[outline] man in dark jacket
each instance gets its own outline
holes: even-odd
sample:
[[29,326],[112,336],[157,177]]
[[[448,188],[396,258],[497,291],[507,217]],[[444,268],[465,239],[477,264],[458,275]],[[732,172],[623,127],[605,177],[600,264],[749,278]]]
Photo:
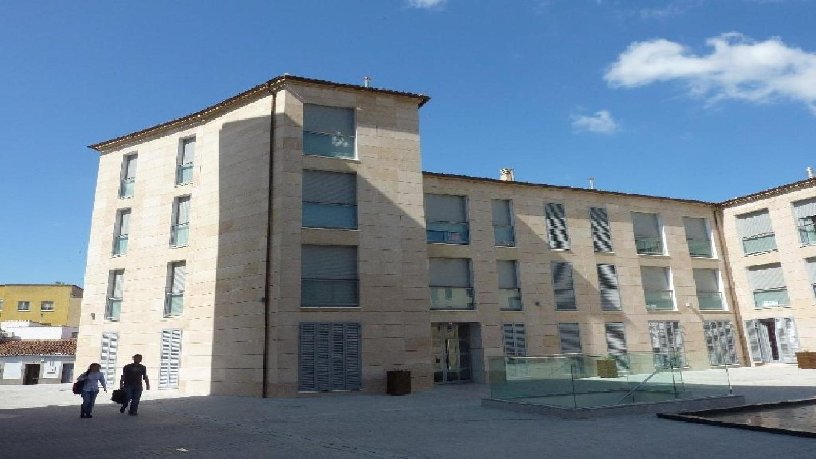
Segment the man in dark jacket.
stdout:
[[133,416],[137,415],[138,407],[142,392],[142,380],[144,380],[146,390],[150,390],[150,385],[145,366],[141,364],[142,358],[140,354],[133,355],[133,363],[126,365],[123,369],[123,373],[120,380],[120,386],[125,392],[125,400],[120,410],[120,414],[124,412],[130,404],[129,415]]

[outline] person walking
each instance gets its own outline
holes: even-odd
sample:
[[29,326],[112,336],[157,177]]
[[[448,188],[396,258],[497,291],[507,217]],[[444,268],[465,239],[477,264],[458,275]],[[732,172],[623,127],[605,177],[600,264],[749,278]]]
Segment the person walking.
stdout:
[[79,382],[84,382],[81,393],[82,401],[80,418],[93,418],[92,413],[99,390],[99,384],[101,384],[105,392],[107,392],[106,382],[104,376],[101,372],[101,366],[97,363],[92,363],[86,372],[82,373],[77,380]]
[[125,392],[125,400],[120,409],[120,413],[124,413],[126,409],[130,406],[129,415],[134,416],[138,414],[138,408],[142,392],[142,380],[144,380],[146,390],[150,390],[150,383],[147,375],[145,366],[141,364],[142,358],[142,354],[137,354],[133,356],[133,363],[127,365],[123,368],[123,372],[120,381],[120,386]]

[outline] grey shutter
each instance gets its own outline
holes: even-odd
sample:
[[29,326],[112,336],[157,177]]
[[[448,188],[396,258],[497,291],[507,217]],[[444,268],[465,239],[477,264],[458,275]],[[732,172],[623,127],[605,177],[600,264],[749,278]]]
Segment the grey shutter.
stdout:
[[589,212],[591,228],[594,250],[600,252],[611,252],[613,249],[611,239],[611,231],[608,219],[606,208],[590,207]]
[[625,337],[625,325],[621,322],[609,322],[605,324],[605,333],[607,348],[607,350],[610,355],[617,356],[625,355],[627,353],[627,349]]
[[118,354],[118,333],[112,332],[103,332],[101,340],[101,349],[100,364],[107,383],[113,385],[112,381],[114,381]]
[[300,323],[299,342],[299,360],[298,391],[317,391],[316,362],[317,324],[313,323]]
[[299,350],[299,391],[318,391],[359,390],[361,386],[361,328],[359,323],[300,323]]
[[512,226],[511,208],[509,200],[491,200],[492,212],[492,222],[494,226]]
[[549,238],[549,246],[553,249],[569,249],[569,240],[564,208],[563,204],[557,203],[547,203],[545,207],[545,212]]
[[641,276],[644,290],[653,291],[665,291],[670,290],[669,275],[668,268],[660,267],[649,267],[641,266]]
[[576,309],[576,305],[573,278],[572,267],[571,263],[563,262],[554,262],[551,264],[552,270],[553,282],[556,305],[556,309],[567,310],[572,310]]
[[701,293],[709,293],[720,292],[718,270],[714,269],[700,268],[693,268],[693,278],[695,282],[696,292]]
[[499,288],[504,289],[513,289],[518,288],[516,262],[511,260],[498,260],[497,263],[498,278]]
[[661,237],[659,222],[656,214],[650,213],[646,213],[632,212],[633,226],[633,230],[636,237],[659,238]]
[[181,196],[176,199],[176,225],[189,224],[190,196]]
[[709,354],[709,360],[712,365],[728,365],[736,363],[736,353],[731,322],[727,321],[703,321],[704,333]]
[[125,157],[124,175],[124,179],[135,179],[137,164],[137,155],[129,155]]
[[705,218],[683,217],[684,225],[687,239],[704,240],[711,240],[707,229]]
[[424,195],[425,203],[426,220],[429,222],[449,222],[460,223],[467,222],[467,215],[465,201],[465,196],[431,194]]
[[303,171],[303,201],[313,203],[356,205],[357,200],[356,193],[356,175],[352,174],[309,170]]
[[125,236],[129,234],[129,223],[131,211],[130,209],[124,209],[120,211],[119,234],[121,236]]
[[340,134],[344,136],[355,136],[354,121],[354,109],[348,108],[325,106],[310,104],[304,104],[303,108],[304,114],[303,129],[307,131],[329,134]]
[[748,270],[748,275],[751,286],[755,290],[765,290],[781,288],[785,288],[785,283],[781,265],[777,263],[768,265],[749,267]]
[[762,354],[759,340],[758,325],[759,327],[758,321],[754,320],[745,320],[745,326],[748,337],[748,341],[750,349],[751,360],[755,362],[763,362]]
[[358,278],[357,261],[357,246],[333,246],[303,245],[301,248],[301,267],[303,279],[322,279],[355,280]]
[[816,258],[812,258],[806,260],[809,277],[809,282],[812,284],[816,284]]
[[182,262],[172,263],[171,273],[172,277],[171,286],[171,292],[176,293],[182,293],[185,291],[186,275],[186,263]]
[[346,323],[344,326],[344,345],[345,367],[345,390],[361,390],[362,371],[361,364],[361,325],[358,323]]
[[161,349],[160,360],[159,383],[159,388],[178,388],[180,366],[181,348],[181,339],[182,333],[181,329],[163,329],[161,332]]
[[794,213],[797,219],[801,219],[816,216],[816,198],[815,198],[805,200],[796,202],[793,203],[794,209]]
[[737,216],[737,226],[740,233],[743,238],[746,238],[754,236],[773,232],[770,216],[768,210],[763,210],[743,215]]
[[602,310],[620,310],[621,308],[618,281],[615,266],[611,264],[597,264],[597,273],[599,281],[599,288],[601,299],[601,304]]
[[681,328],[678,321],[649,321],[649,327],[650,335],[653,351],[655,355],[655,365],[663,367],[674,366],[678,365],[685,366],[685,352]]
[[195,138],[189,138],[182,141],[182,151],[180,164],[181,163],[182,165],[194,163],[195,146]]
[[777,339],[777,345],[779,349],[779,356],[781,361],[785,363],[792,363],[796,362],[795,354],[799,349],[798,338],[793,318],[775,318],[775,324]]
[[527,355],[526,350],[526,333],[524,324],[503,324],[503,336],[504,340],[505,356],[510,357],[524,357]]
[[111,282],[111,298],[123,298],[123,282],[124,270],[112,271]]
[[471,287],[470,271],[469,266],[469,259],[453,258],[429,258],[430,285],[440,287],[450,287],[467,288]]
[[560,342],[561,353],[581,353],[582,351],[580,337],[579,323],[559,323],[558,327]]

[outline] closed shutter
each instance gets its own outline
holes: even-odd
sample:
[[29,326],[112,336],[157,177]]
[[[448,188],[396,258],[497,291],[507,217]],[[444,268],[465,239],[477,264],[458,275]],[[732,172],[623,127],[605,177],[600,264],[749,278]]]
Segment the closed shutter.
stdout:
[[446,287],[469,288],[471,285],[471,279],[469,265],[469,259],[455,258],[430,258],[429,263],[430,285],[433,287]]
[[579,323],[559,323],[558,327],[560,342],[561,353],[581,353],[582,351],[580,337]]
[[670,291],[669,274],[668,268],[660,267],[641,267],[641,276],[644,290],[649,291]]
[[772,289],[785,288],[785,282],[781,266],[781,264],[777,264],[749,267],[748,270],[748,275],[751,286],[755,290],[768,290]]
[[748,340],[751,357],[752,362],[763,362],[762,352],[760,345],[758,328],[759,326],[758,321],[754,320],[747,320],[745,323],[746,332],[748,336]]
[[794,213],[797,219],[804,219],[810,217],[816,216],[816,198],[800,201],[793,203],[794,209]]
[[447,222],[460,223],[467,222],[467,214],[464,196],[429,194],[425,194],[425,204],[426,220],[429,222]]
[[613,248],[611,240],[611,232],[606,208],[590,207],[589,212],[591,228],[594,250],[598,252],[611,252]]
[[303,171],[303,201],[312,203],[356,205],[356,174],[308,170]]
[[806,260],[809,278],[810,283],[814,285],[816,285],[816,258],[811,258]]
[[599,288],[601,299],[601,304],[602,310],[620,310],[621,306],[618,283],[615,266],[611,264],[597,264],[597,273],[599,281]]
[[513,289],[518,288],[517,274],[516,267],[516,262],[511,260],[498,260],[497,264],[499,288],[504,289]]
[[556,305],[556,309],[561,310],[576,310],[576,305],[572,269],[571,263],[563,262],[554,262],[551,264],[552,270],[553,282]]
[[129,233],[129,222],[131,213],[130,209],[123,209],[120,214],[119,235],[122,236],[127,236]]
[[632,214],[634,234],[636,238],[660,238],[661,236],[658,218],[656,214],[633,212]]
[[301,259],[302,277],[305,279],[357,279],[357,246],[334,246],[302,245]]
[[546,219],[549,237],[549,246],[553,249],[569,249],[569,240],[564,208],[563,204],[557,203],[547,203],[545,209]]
[[798,337],[793,318],[775,318],[776,337],[780,360],[785,363],[792,363],[796,362],[795,354],[799,349]]
[[101,346],[100,366],[108,384],[112,384],[116,374],[116,368],[118,353],[118,333],[112,332],[106,332],[102,333]]
[[706,223],[705,218],[683,217],[684,225],[687,239],[702,240],[708,240],[710,239]]
[[171,265],[171,271],[172,279],[170,289],[172,293],[182,293],[185,291],[186,277],[186,263],[182,262],[176,262]]
[[123,283],[124,271],[122,270],[112,271],[111,284],[111,298],[119,299],[123,298]]
[[505,356],[510,357],[524,357],[527,355],[526,348],[526,333],[524,324],[503,324],[503,332]]
[[188,224],[190,216],[190,196],[183,196],[177,198],[176,203],[177,207],[176,212],[176,224],[181,225]]
[[125,180],[131,180],[135,179],[136,172],[137,166],[137,155],[129,155],[125,157],[125,163],[123,175]]
[[180,367],[182,329],[165,329],[161,331],[161,349],[159,379],[159,389],[178,388]]
[[304,104],[304,114],[303,129],[307,131],[326,134],[339,134],[345,136],[354,136],[355,132],[354,125],[354,110],[350,108],[335,107],[310,104]]
[[685,366],[685,352],[682,331],[678,321],[649,321],[650,338],[655,359],[655,365],[662,368]]
[[195,147],[195,138],[190,138],[182,140],[182,149],[181,160],[180,162],[182,165],[191,164],[194,162]]
[[714,269],[698,268],[693,268],[693,276],[695,283],[697,293],[712,293],[720,291],[719,282],[718,270]]
[[618,322],[609,322],[605,324],[605,334],[608,353],[614,356],[624,355],[627,353],[627,349],[625,337],[625,327],[624,323]]
[[504,227],[512,225],[511,208],[509,200],[492,200],[491,204],[492,208],[492,222],[494,226]]
[[299,341],[299,391],[322,391],[359,390],[361,386],[361,328],[359,323],[301,323]]
[[743,215],[737,216],[737,226],[741,236],[745,238],[763,234],[772,233],[773,231],[770,216],[767,210],[763,210]]

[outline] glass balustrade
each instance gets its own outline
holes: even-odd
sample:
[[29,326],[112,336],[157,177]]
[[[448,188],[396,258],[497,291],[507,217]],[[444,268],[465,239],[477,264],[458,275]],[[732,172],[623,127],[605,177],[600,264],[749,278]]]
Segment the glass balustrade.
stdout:
[[127,253],[128,241],[128,235],[120,235],[115,238],[114,244],[113,255],[123,255]]
[[133,197],[134,193],[135,183],[135,179],[131,178],[127,179],[122,179],[120,186],[120,198],[128,198]]
[[644,290],[646,305],[647,309],[652,310],[673,310],[675,309],[674,305],[673,292],[672,290]]
[[688,246],[690,255],[693,257],[702,257],[711,258],[713,255],[712,245],[710,240],[704,239],[687,239]]
[[468,310],[474,308],[473,288],[450,287],[430,286],[431,302],[431,309],[448,310]]
[[499,303],[501,308],[507,310],[521,310],[522,306],[521,291],[517,288],[501,288],[499,291]]
[[165,305],[164,316],[174,316],[181,315],[183,308],[183,304],[184,292],[171,292],[167,293]]
[[171,232],[171,246],[176,247],[180,247],[188,245],[189,230],[189,226],[186,222],[182,224],[173,225]]
[[799,230],[800,240],[803,245],[809,245],[816,244],[816,227],[813,223],[810,223],[799,226]]
[[105,317],[107,320],[118,321],[120,317],[122,301],[121,299],[114,298],[110,298],[107,303],[105,313]]
[[304,154],[322,156],[353,159],[355,156],[355,140],[353,136],[345,136],[338,133],[334,134],[328,133],[309,131],[303,130],[303,150]]
[[514,226],[494,226],[494,230],[495,246],[504,246],[511,247],[515,246],[514,230]]
[[301,284],[301,305],[305,307],[355,307],[359,305],[358,281],[347,279],[302,279]]
[[469,244],[469,225],[465,222],[453,223],[455,222],[428,222],[426,228],[427,242],[432,243],[465,244]]
[[718,292],[697,292],[698,301],[700,310],[722,310],[724,309],[723,305],[722,294]]
[[756,308],[774,307],[779,306],[788,305],[790,302],[786,288],[778,288],[780,289],[757,290],[753,292]]
[[314,203],[304,202],[302,208],[302,226],[314,228],[324,228],[357,229],[357,205]]
[[663,244],[661,238],[657,237],[646,237],[636,236],[635,239],[636,245],[636,249],[638,254],[663,254]]
[[745,238],[743,238],[743,243],[744,253],[747,255],[772,251],[777,250],[774,233],[767,233],[765,234],[757,235]]
[[193,178],[193,163],[188,163],[184,164],[177,165],[177,171],[176,182],[178,185],[182,185],[191,183]]

